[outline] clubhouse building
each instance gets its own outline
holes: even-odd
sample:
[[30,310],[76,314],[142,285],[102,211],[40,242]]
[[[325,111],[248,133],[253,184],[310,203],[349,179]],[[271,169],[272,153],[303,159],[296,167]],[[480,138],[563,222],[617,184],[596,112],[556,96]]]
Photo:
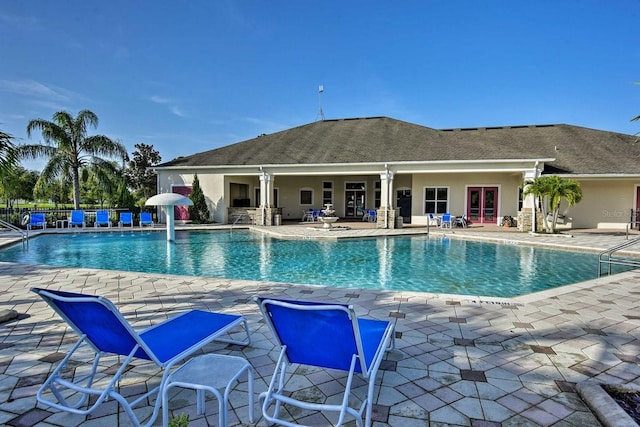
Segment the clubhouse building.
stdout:
[[[277,225],[282,220],[300,220],[309,209],[319,210],[331,203],[337,216],[346,219],[360,219],[371,210],[376,210],[378,228],[395,228],[407,223],[425,225],[432,218],[447,213],[465,217],[475,224],[501,224],[504,216],[516,217],[520,230],[537,229],[534,197],[522,197],[523,183],[545,174],[553,174],[578,181],[583,189],[583,201],[571,208],[564,206],[560,209],[574,228],[625,228],[630,221],[632,211],[638,209],[640,181],[640,144],[635,136],[563,124],[450,129],[435,129],[386,117],[370,117],[319,121],[169,161],[154,168],[158,175],[158,193],[172,192],[188,195],[196,173],[214,221],[228,224],[245,218],[258,225]],[[188,221],[188,212],[183,207],[176,212],[176,220]]]

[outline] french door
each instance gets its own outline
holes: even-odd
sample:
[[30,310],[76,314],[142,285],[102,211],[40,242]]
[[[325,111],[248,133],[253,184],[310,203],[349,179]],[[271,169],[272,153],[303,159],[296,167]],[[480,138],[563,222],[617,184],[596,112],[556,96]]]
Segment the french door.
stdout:
[[365,189],[365,184],[360,182],[356,183],[346,183],[345,196],[345,217],[354,218],[361,217],[364,215],[366,194]]
[[[189,217],[188,206],[174,206],[174,216],[175,220],[186,221],[190,219]],[[181,186],[173,185],[171,191],[173,192],[187,197],[190,195],[192,188],[191,186]]]
[[467,192],[467,218],[473,223],[497,224],[498,195],[498,187],[468,187]]

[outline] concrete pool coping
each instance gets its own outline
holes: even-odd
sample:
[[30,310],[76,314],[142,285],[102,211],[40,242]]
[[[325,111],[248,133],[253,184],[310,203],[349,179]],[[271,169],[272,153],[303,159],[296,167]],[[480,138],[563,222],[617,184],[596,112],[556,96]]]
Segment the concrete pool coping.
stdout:
[[[258,371],[256,392],[263,391],[270,377],[276,350],[249,297],[267,293],[301,299],[350,301],[361,315],[395,321],[399,334],[397,350],[389,354],[379,377],[380,389],[377,399],[375,425],[454,425],[477,426],[519,425],[601,425],[576,392],[579,384],[588,380],[606,384],[634,384],[640,376],[638,365],[640,318],[636,312],[640,302],[640,273],[630,272],[514,298],[508,298],[380,291],[193,277],[0,263],[0,303],[4,308],[18,311],[18,317],[0,325],[0,423],[11,425],[113,425],[118,415],[114,406],[87,420],[36,405],[34,396],[41,377],[55,367],[55,355],[66,352],[74,334],[27,289],[33,286],[60,288],[108,295],[137,326],[162,320],[171,312],[193,307],[244,314],[249,320],[254,344],[248,347],[212,345],[209,351],[245,356]],[[626,237],[616,234],[586,233],[566,240],[584,250],[596,251]],[[239,425],[247,420],[246,398],[239,396],[230,413],[230,425]],[[171,409],[188,412],[195,423],[206,419],[195,415],[195,399],[181,395]],[[321,415],[293,415],[298,421],[320,426],[329,422]],[[312,390],[331,398],[332,379]],[[308,384],[307,376],[317,381],[318,372],[296,373],[295,381]],[[521,243],[551,244],[529,235],[521,236]],[[207,419],[216,420],[215,402],[208,402]],[[485,237],[491,239],[518,238],[518,232]],[[135,378],[143,373],[143,368],[130,374]]]

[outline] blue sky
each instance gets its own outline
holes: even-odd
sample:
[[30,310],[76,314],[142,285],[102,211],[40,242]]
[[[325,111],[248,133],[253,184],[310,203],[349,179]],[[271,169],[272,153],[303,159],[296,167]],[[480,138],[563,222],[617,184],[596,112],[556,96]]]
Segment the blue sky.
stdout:
[[561,0],[521,1],[517,0],[325,1],[135,1],[111,0],[107,2],[31,0],[0,3],[0,128],[27,144],[40,142],[39,134],[27,139],[25,130],[29,119],[50,119],[54,111],[91,109],[100,118],[100,126],[88,134],[100,133],[121,141],[131,152],[135,143],[153,144],[165,161],[315,121],[318,111],[318,85],[323,85],[322,108],[326,118],[386,116],[435,128],[563,123],[632,134],[640,131],[640,123],[629,122],[640,110],[640,50],[640,2],[636,0]]

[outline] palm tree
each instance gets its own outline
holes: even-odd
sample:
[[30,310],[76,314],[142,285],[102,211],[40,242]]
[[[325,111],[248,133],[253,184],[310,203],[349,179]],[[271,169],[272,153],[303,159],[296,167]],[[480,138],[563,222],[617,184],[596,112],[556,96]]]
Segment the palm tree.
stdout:
[[15,152],[15,148],[12,141],[13,137],[9,134],[0,131],[0,173],[8,173],[16,163]]
[[98,117],[92,112],[88,110],[83,110],[74,118],[69,112],[63,111],[53,113],[53,121],[38,119],[31,120],[27,126],[27,135],[30,137],[33,130],[40,130],[46,145],[25,145],[18,147],[19,157],[33,159],[41,157],[49,157],[48,161],[41,173],[36,188],[67,174],[71,176],[75,208],[80,209],[80,174],[82,169],[91,166],[96,170],[101,170],[108,174],[113,172],[113,164],[100,156],[121,158],[124,162],[128,157],[127,152],[123,145],[103,135],[87,136],[87,128],[90,124],[94,129],[98,124]]
[[[575,180],[567,179],[554,175],[541,176],[531,181],[525,182],[524,196],[532,194],[540,199],[543,218],[543,222],[546,232],[555,233],[560,207],[563,200],[565,200],[570,208],[582,200],[583,193],[579,183]],[[551,216],[551,223],[549,223],[548,216]]]

